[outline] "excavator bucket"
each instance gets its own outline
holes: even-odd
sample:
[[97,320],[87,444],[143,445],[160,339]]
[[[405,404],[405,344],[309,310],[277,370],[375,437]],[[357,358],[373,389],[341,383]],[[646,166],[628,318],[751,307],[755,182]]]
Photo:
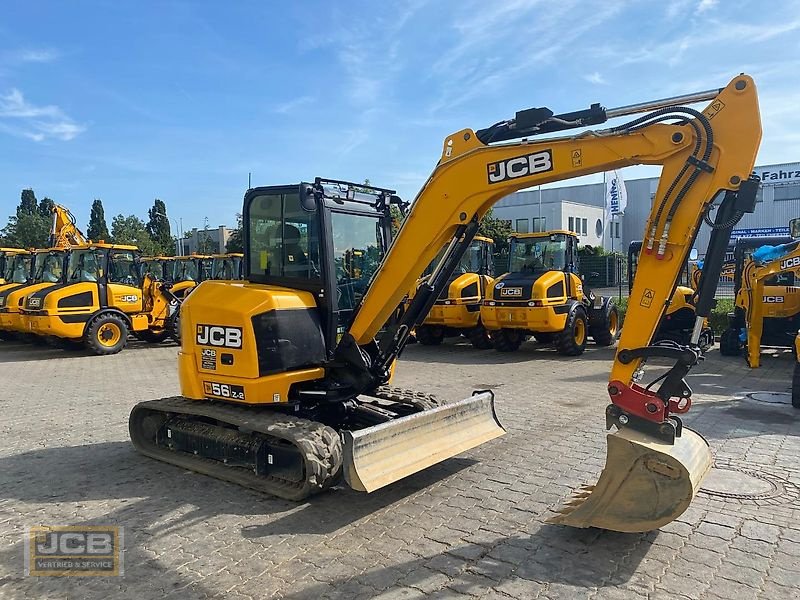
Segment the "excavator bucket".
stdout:
[[349,486],[355,490],[371,492],[504,434],[505,430],[499,422],[494,411],[494,398],[490,392],[482,392],[464,400],[417,413],[361,430],[342,432],[344,444],[344,477]]
[[582,528],[593,527],[622,532],[644,532],[656,529],[674,520],[686,510],[712,467],[712,457],[707,441],[694,431],[684,428],[673,446],[628,428],[608,434],[606,464],[595,486],[586,486],[574,493],[574,499],[548,522]]

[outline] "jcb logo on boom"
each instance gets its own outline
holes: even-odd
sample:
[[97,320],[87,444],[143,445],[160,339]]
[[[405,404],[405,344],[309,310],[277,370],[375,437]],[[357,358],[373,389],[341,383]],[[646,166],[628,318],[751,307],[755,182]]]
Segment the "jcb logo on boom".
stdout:
[[237,327],[232,327],[209,325],[199,324],[197,327],[196,341],[198,345],[212,346],[239,349],[242,347],[242,329]]
[[785,260],[781,262],[780,267],[781,270],[791,269],[800,266],[800,257],[792,257]]
[[502,182],[511,179],[532,175],[536,173],[551,171],[553,168],[552,151],[548,149],[540,152],[525,155],[501,161],[491,163],[487,164],[488,181],[490,184]]

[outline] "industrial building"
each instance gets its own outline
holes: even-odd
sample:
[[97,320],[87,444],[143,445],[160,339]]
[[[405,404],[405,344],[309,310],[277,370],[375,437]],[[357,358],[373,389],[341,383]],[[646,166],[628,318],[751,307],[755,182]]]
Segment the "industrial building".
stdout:
[[186,232],[184,236],[176,241],[176,253],[186,255],[196,253],[205,254],[224,253],[228,240],[234,231],[221,224],[218,228],[210,229],[201,229],[193,228],[190,232]]
[[[511,222],[512,230],[523,232],[563,229],[575,231],[583,245],[602,246],[607,250],[625,250],[630,242],[642,238],[659,180],[655,177],[626,180],[627,206],[624,215],[616,216],[613,223],[606,222],[604,205],[605,199],[605,187],[603,183],[521,191],[504,198],[495,205],[494,216]],[[800,216],[800,162],[770,165],[758,166],[753,171],[761,178],[762,184],[755,213],[744,216],[734,231],[734,237],[751,236],[788,235],[788,220]],[[695,244],[702,256],[708,243],[710,227],[703,222]]]

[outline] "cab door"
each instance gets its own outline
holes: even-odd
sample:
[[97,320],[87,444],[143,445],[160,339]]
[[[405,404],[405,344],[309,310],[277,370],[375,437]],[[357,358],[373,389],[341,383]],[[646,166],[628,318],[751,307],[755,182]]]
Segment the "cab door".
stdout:
[[[141,270],[137,260],[137,253],[129,250],[112,250],[108,253],[106,277],[105,281],[107,305],[118,309],[128,314],[143,312],[143,299]],[[101,288],[101,306],[104,292]]]

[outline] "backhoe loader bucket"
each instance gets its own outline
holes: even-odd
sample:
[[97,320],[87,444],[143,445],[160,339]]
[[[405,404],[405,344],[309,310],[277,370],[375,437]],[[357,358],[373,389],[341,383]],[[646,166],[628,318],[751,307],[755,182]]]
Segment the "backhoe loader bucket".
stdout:
[[375,426],[355,431],[342,431],[344,444],[344,478],[351,488],[361,491],[371,492],[490,440],[505,434],[505,430],[497,419],[494,409],[494,398],[490,392],[482,392],[464,400],[417,413]]
[[674,520],[686,510],[712,466],[712,456],[707,442],[696,432],[683,428],[681,437],[676,438],[674,446],[628,428],[607,435],[607,455],[606,464],[595,486],[584,486],[558,515],[548,522],[582,528],[593,527],[622,532],[644,532],[656,529]]

